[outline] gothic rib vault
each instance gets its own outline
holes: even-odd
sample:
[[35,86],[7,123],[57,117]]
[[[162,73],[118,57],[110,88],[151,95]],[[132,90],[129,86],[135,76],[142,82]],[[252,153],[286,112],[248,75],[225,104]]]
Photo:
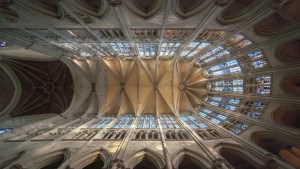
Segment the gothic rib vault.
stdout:
[[183,169],[300,169],[300,65],[300,0],[4,0],[0,2],[0,169]]

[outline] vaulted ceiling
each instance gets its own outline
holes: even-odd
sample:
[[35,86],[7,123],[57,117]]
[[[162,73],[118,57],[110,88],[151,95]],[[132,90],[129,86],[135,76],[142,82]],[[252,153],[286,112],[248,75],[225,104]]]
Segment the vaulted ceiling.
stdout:
[[[5,98],[1,98],[2,109],[6,106],[11,98],[22,88],[19,101],[12,111],[11,116],[49,113],[82,115],[87,114],[95,116],[105,112],[119,116],[125,113],[138,115],[148,113],[156,114],[163,113],[172,113],[177,114],[193,109],[202,104],[203,97],[207,94],[206,84],[213,77],[206,71],[212,66],[223,63],[231,59],[237,59],[243,71],[238,77],[253,73],[254,68],[247,54],[261,50],[266,57],[268,68],[272,69],[286,64],[298,63],[299,31],[299,1],[295,0],[276,1],[270,0],[263,1],[257,0],[213,0],[209,1],[199,0],[62,0],[58,1],[40,0],[9,0],[0,3],[0,38],[8,42],[8,47],[0,47],[1,62],[12,70],[20,82],[21,86],[10,87],[15,81],[6,80],[0,87],[7,90]],[[9,73],[1,70],[1,76],[7,80]],[[214,60],[210,56],[216,54],[221,54]],[[215,50],[221,45],[223,53]],[[201,61],[201,56],[207,57]],[[233,76],[230,72],[227,76]]]

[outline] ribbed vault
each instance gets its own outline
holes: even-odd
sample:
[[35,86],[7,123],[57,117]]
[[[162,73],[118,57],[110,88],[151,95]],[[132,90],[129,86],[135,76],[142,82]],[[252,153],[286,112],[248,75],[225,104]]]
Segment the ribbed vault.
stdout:
[[191,62],[191,60],[185,59],[174,60],[167,58],[141,58],[135,59],[131,58],[117,59],[108,58],[103,60],[106,68],[107,86],[107,92],[106,101],[104,106],[102,112],[112,114],[118,114],[119,116],[125,114],[136,114],[134,115],[146,114],[173,113],[176,115],[182,112],[188,111],[200,104],[200,101],[205,93],[206,83],[205,73],[198,65]]

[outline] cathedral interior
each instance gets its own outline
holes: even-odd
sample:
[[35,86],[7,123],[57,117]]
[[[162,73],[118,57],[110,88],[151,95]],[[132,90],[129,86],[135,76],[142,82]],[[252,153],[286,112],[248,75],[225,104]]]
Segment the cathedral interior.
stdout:
[[0,0],[0,169],[300,169],[300,0]]

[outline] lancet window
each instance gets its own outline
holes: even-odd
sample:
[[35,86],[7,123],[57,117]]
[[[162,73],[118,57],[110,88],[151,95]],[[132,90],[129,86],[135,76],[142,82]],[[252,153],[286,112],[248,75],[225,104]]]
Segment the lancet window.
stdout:
[[253,77],[247,78],[247,92],[252,93],[254,93],[264,95],[270,95],[271,93],[271,76],[255,76],[257,77]]
[[175,43],[171,42],[169,43],[162,43],[162,46],[160,51],[159,56],[174,56],[181,44],[182,43]]
[[207,63],[211,62],[218,59],[222,58],[228,55],[230,55],[230,52],[229,51],[224,48],[226,47],[221,46],[217,46],[217,47],[211,50],[205,54],[199,57],[200,62]]
[[252,44],[253,44],[253,42],[245,37],[244,35],[240,34],[235,34],[235,35],[223,44],[228,47],[229,47],[233,50],[236,50],[241,49]]
[[265,59],[264,55],[262,51],[258,51],[256,52],[247,54],[249,55],[247,56],[251,59],[252,65],[255,69],[257,69],[264,68],[268,66],[267,61]]
[[185,123],[192,129],[203,128],[207,128],[207,125],[205,124],[197,118],[195,116],[191,115],[184,115],[180,116],[180,119]]
[[116,118],[114,117],[104,116],[106,117],[102,117],[91,127],[94,128],[104,128],[109,124]]
[[117,54],[117,55],[122,56],[128,56],[133,55],[133,51],[131,46],[130,43],[109,43],[109,44],[112,48]]
[[241,100],[240,99],[232,98],[224,98],[216,96],[209,96],[211,97],[207,98],[207,101],[210,105],[223,108],[231,111],[236,111],[241,102]]
[[238,61],[235,59],[233,60],[227,61],[217,65],[209,68],[208,70],[211,74],[213,76],[219,76],[229,74],[237,73],[242,72],[242,70],[240,66],[239,65]]
[[214,123],[218,125],[220,125],[226,129],[234,133],[235,134],[239,134],[243,131],[247,129],[249,126],[248,124],[239,120],[233,119],[227,116],[213,111],[208,109],[204,109],[200,111],[199,110],[199,115],[207,119],[208,119]]
[[174,117],[174,116],[166,114],[162,114],[159,118],[162,126],[162,128],[180,128],[180,127],[177,122],[175,118]]
[[245,101],[244,103],[243,101],[241,108],[239,110],[240,113],[250,117],[258,119],[259,118],[260,118],[264,111],[267,105],[267,102],[265,101]]
[[203,49],[209,45],[211,43],[203,42],[191,42],[187,47],[181,54],[180,56],[187,57],[192,57],[196,55],[198,53]]
[[218,92],[232,92],[243,93],[244,91],[244,80],[242,79],[225,79],[227,80],[222,80],[212,81],[210,84],[211,89],[210,90]]
[[152,57],[156,56],[156,52],[158,47],[156,43],[137,43],[137,45],[138,51],[140,56]]
[[138,126],[137,124],[137,128],[157,128],[157,124],[156,117],[152,115],[142,115],[144,116],[140,116]]
[[119,117],[117,121],[112,127],[113,128],[130,128],[130,127],[133,122],[135,118],[133,115],[124,115],[126,116]]

